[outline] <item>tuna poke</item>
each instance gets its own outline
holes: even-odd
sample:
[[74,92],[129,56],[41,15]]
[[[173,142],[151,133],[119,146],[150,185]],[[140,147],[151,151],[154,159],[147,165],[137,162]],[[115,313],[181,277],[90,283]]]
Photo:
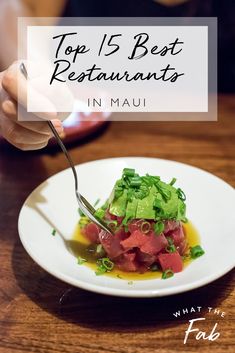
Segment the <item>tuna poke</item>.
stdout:
[[186,225],[188,221],[186,217],[186,197],[182,189],[175,186],[176,182],[175,177],[168,183],[162,181],[160,177],[147,174],[142,176],[136,173],[135,169],[125,168],[120,179],[117,180],[109,198],[96,212],[96,216],[104,220],[111,229],[113,234],[106,232],[93,223],[81,213],[79,223],[80,232],[88,242],[82,257],[77,257],[78,264],[86,263],[92,257],[96,265],[96,275],[109,273],[117,269],[124,272],[143,274],[150,271],[157,271],[161,273],[161,278],[166,279],[183,270],[185,262],[191,259],[195,259],[204,254],[202,247],[198,244],[191,245],[187,236]]

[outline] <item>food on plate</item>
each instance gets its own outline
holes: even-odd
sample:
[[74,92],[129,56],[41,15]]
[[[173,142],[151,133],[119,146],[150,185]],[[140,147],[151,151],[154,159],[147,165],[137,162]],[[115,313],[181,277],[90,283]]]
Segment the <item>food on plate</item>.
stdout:
[[144,274],[148,272],[160,272],[162,279],[166,279],[183,270],[185,262],[191,259],[195,259],[205,253],[198,243],[191,246],[187,232],[186,204],[185,203],[186,197],[183,191],[175,186],[176,178],[172,179],[169,183],[163,182],[159,176],[153,176],[148,174],[141,176],[133,169],[125,168],[122,173],[122,177],[116,182],[109,198],[104,205],[97,209],[96,216],[106,222],[113,234],[104,231],[82,214],[79,223],[80,233],[86,241],[81,254],[78,258],[78,264],[89,263],[92,258],[96,265],[96,275],[118,271],[118,276],[123,272]]

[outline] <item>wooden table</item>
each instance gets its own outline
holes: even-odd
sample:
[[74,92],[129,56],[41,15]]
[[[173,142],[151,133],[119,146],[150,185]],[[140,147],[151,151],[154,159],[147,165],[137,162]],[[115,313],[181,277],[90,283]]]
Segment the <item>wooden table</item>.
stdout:
[[[20,243],[17,231],[17,219],[20,208],[27,195],[43,180],[67,167],[64,157],[60,152],[52,153],[46,150],[41,152],[21,152],[1,146],[0,165],[0,213],[1,217],[0,226],[0,353],[24,352],[119,353],[135,353],[196,352],[201,348],[203,352],[226,353],[235,351],[234,329],[235,309],[234,272],[230,272],[222,278],[202,288],[186,293],[170,297],[149,299],[129,299],[104,296],[91,293],[75,288],[63,283],[49,275],[31,260]],[[71,148],[72,156],[76,164],[95,159],[120,156],[142,156],[166,158],[195,165],[211,172],[235,186],[235,96],[221,96],[219,102],[219,122],[163,123],[127,123],[121,122],[111,123],[104,131],[93,138]],[[208,335],[217,321],[220,337],[213,342],[208,340],[198,341],[191,335],[187,343],[183,344],[184,332],[188,326],[190,318],[205,317],[205,322],[198,324]],[[173,313],[182,308],[189,308],[201,306],[201,313],[174,318]],[[226,312],[224,319],[207,311],[208,306]],[[227,250],[223,243],[220,248]],[[61,305],[59,299],[63,296]]]

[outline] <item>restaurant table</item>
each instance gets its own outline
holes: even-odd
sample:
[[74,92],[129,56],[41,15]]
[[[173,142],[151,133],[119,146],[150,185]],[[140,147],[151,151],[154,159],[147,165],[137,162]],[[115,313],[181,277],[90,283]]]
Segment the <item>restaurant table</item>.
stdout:
[[[0,164],[0,320],[0,353],[25,352],[118,353],[135,353],[198,352],[201,348],[202,352],[227,353],[234,352],[235,308],[234,270],[221,278],[201,288],[181,294],[160,298],[139,299],[114,297],[96,294],[73,287],[53,277],[38,266],[28,255],[20,243],[17,228],[18,214],[24,200],[36,186],[50,176],[66,168],[67,163],[62,153],[58,150],[45,149],[37,152],[24,152],[5,145],[1,145]],[[70,153],[76,164],[92,160],[110,157],[131,156],[155,157],[180,161],[207,170],[235,187],[235,95],[224,95],[219,97],[219,107],[218,122],[112,122],[94,136],[70,147]],[[221,336],[215,340],[195,340],[195,334],[191,333],[188,341],[184,344],[185,331],[191,318],[206,318],[195,325],[209,335],[217,322],[216,330]],[[189,312],[201,306],[200,313],[183,314],[176,318],[172,313],[187,308]],[[226,247],[230,245],[223,242],[221,246],[221,256],[226,256]],[[218,199],[218,208],[223,206]],[[210,313],[208,307],[213,308]]]

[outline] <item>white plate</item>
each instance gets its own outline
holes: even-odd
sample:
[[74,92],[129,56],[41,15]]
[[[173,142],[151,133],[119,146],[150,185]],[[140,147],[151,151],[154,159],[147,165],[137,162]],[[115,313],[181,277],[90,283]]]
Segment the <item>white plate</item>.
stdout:
[[[202,286],[222,276],[234,267],[235,261],[234,251],[235,247],[235,219],[234,214],[235,196],[234,189],[225,182],[209,173],[191,166],[172,161],[150,158],[130,158],[107,159],[90,162],[77,166],[80,192],[93,204],[99,197],[103,202],[107,198],[116,180],[124,167],[131,167],[141,174],[147,173],[161,176],[163,181],[170,181],[173,177],[177,177],[177,185],[183,189],[187,196],[187,216],[199,231],[202,245],[206,254],[194,261],[182,272],[167,280],[156,279],[135,281],[131,285],[125,280],[104,276],[96,276],[93,270],[84,265],[78,265],[76,259],[69,251],[64,242],[70,239],[78,220],[77,203],[74,193],[74,182],[70,168],[49,178],[32,192],[25,202],[20,212],[18,227],[21,241],[27,252],[41,267],[54,276],[72,285],[95,292],[112,295],[132,297],[149,297],[169,295],[186,291]],[[51,235],[52,228],[56,228],[59,233],[55,236]]]

